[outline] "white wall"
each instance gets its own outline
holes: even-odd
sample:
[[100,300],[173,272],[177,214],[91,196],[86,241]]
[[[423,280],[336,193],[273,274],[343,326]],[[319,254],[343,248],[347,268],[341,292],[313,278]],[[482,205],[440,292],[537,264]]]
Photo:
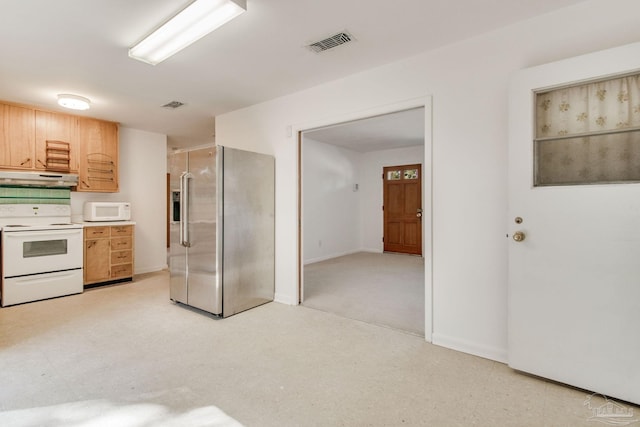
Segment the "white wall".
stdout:
[[[316,141],[303,136],[302,152],[303,210],[303,254],[304,264],[320,261],[360,251],[383,252],[383,190],[382,169],[386,166],[424,163],[424,146],[384,150],[362,153]],[[429,208],[428,201],[423,203],[424,208]],[[354,184],[358,184],[358,190],[354,191]]]
[[[420,164],[424,163],[424,145],[415,147],[394,149],[365,153],[362,158],[361,181],[360,189],[361,193],[360,205],[361,217],[361,227],[360,246],[363,251],[382,252],[384,247],[382,240],[383,234],[383,212],[381,208],[383,204],[383,182],[382,177],[383,167],[411,164]],[[425,200],[423,195],[423,209],[430,209],[430,200]],[[422,164],[422,173],[430,173],[429,166]],[[428,243],[423,241],[423,254],[425,253],[424,246]]]
[[433,266],[427,280],[433,279],[433,342],[493,359],[506,361],[507,331],[506,317],[507,261],[506,217],[507,203],[506,179],[508,111],[507,98],[509,77],[518,69],[640,40],[640,26],[636,23],[640,12],[640,3],[636,0],[591,0],[478,37],[271,101],[216,117],[216,136],[218,143],[273,154],[276,159],[276,299],[294,305],[297,300],[297,140],[288,136],[287,128],[308,129],[307,125],[335,117],[337,122],[349,115],[360,114],[432,94],[433,104],[432,151],[425,155],[433,157]]
[[81,221],[83,204],[86,201],[131,201],[132,220],[136,221],[135,232],[135,274],[157,271],[167,267],[166,256],[166,135],[120,127],[119,132],[119,185],[120,191],[116,193],[96,193],[72,192],[71,197],[72,218]]
[[305,137],[302,145],[303,165],[303,257],[305,264],[357,252],[360,247],[360,202],[360,192],[353,191],[353,185],[359,182],[359,164],[362,154],[340,147],[319,142]]

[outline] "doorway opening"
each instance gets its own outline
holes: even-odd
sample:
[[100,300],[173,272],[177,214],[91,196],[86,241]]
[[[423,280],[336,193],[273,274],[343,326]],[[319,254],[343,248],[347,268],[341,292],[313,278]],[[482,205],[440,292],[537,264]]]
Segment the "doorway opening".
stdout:
[[[424,181],[423,171],[430,169],[425,163],[425,107],[419,107],[301,131],[299,140],[300,210],[300,303],[309,307],[331,312],[350,318],[406,331],[430,338],[430,330],[425,332],[426,317],[430,318],[431,306],[425,317],[425,260],[422,256],[424,243],[422,238],[425,225],[422,216],[423,187],[431,185]],[[385,192],[385,181],[381,173],[384,168],[397,165],[413,166],[407,169],[407,179]],[[383,205],[406,202],[412,205],[412,218],[386,217]],[[401,241],[403,247],[387,248],[384,241]],[[430,214],[427,227],[430,232]]]

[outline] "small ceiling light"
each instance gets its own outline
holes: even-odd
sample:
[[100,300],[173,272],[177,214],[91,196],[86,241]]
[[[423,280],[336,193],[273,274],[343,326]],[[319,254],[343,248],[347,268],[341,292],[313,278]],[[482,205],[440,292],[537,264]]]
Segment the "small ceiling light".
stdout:
[[70,94],[58,94],[58,104],[63,107],[76,110],[86,110],[90,108],[90,100],[84,97]]
[[246,11],[246,0],[196,0],[156,30],[134,46],[129,49],[129,57],[154,65],[158,64],[231,20]]

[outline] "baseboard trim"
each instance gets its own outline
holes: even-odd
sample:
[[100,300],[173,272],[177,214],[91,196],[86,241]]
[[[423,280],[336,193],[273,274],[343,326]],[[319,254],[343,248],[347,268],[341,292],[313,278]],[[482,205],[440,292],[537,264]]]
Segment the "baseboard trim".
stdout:
[[503,363],[507,363],[507,350],[461,339],[433,332],[432,337],[432,343],[447,348],[485,358]]
[[373,253],[381,253],[385,252],[381,249],[375,248],[362,248],[358,251],[360,252]]
[[169,265],[165,264],[164,265],[152,267],[141,268],[141,269],[136,267],[134,271],[134,275],[155,272],[165,270],[167,270]]
[[351,250],[353,251],[349,251],[340,253],[332,254],[307,260],[305,260],[304,265],[315,263],[332,259],[343,256],[354,254],[362,251],[360,250]]
[[296,298],[289,295],[275,293],[274,298],[274,302],[276,302],[288,305],[298,305],[298,302]]

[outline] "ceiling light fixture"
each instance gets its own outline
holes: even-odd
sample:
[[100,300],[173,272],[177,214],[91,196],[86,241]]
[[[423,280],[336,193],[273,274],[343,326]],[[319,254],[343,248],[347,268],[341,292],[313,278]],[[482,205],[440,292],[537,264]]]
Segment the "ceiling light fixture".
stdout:
[[76,110],[86,110],[90,108],[90,100],[84,97],[70,94],[58,94],[58,104],[63,107]]
[[129,57],[154,65],[158,64],[216,29],[246,11],[246,0],[195,0],[176,15],[134,46],[129,49]]

